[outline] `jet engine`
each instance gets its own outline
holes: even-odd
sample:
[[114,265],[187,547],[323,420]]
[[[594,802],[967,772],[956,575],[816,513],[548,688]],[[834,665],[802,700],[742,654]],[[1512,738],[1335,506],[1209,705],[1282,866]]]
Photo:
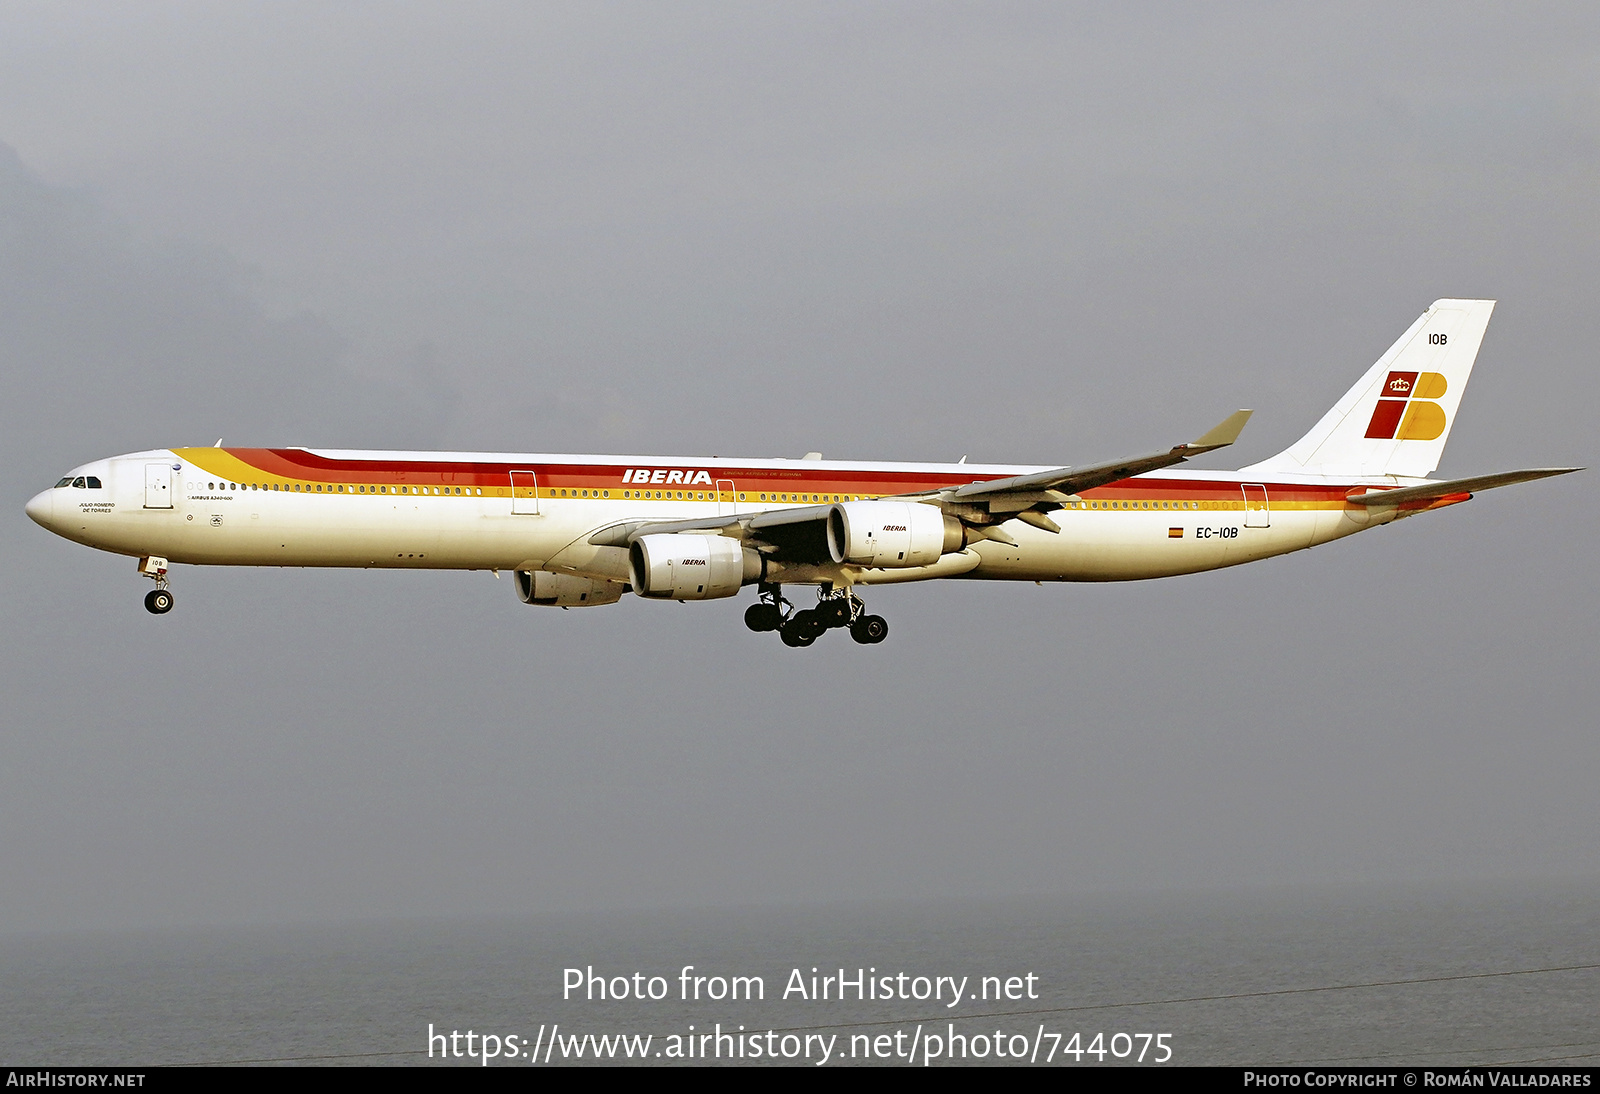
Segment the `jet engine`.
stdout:
[[514,572],[515,585],[518,596],[526,604],[565,607],[595,606],[616,603],[628,587],[624,583],[541,571],[518,570]]
[[835,504],[828,515],[827,528],[828,548],[834,562],[884,568],[924,566],[937,561],[943,554],[961,550],[964,544],[962,524],[934,506],[911,502],[879,501],[857,501]]
[[761,556],[735,539],[715,535],[655,534],[638,537],[630,547],[630,570],[633,590],[640,596],[663,599],[694,600],[732,597],[743,585],[762,580],[764,565]]

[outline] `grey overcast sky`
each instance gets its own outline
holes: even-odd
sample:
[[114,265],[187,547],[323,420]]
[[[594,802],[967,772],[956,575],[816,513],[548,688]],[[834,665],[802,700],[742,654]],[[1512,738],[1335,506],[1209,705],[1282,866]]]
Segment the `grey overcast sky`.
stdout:
[[1230,571],[1143,584],[1035,587],[944,583],[871,592],[894,630],[879,648],[829,640],[801,652],[743,630],[738,602],[528,609],[490,575],[179,569],[173,615],[148,617],[132,562],[58,541],[24,518],[22,502],[75,463],[124,451],[195,443],[770,455],[1077,463],[1185,440],[1239,405],[1258,409],[1240,445],[1205,466],[1251,463],[1294,441],[1435,297],[1495,297],[1497,308],[1441,474],[1594,462],[1600,334],[1600,10],[1591,4],[1102,5],[1030,4],[133,4],[9,3],[0,8],[0,429],[6,612],[0,676],[0,929],[1327,882],[1600,875],[1595,472],[1506,490],[1325,548]]

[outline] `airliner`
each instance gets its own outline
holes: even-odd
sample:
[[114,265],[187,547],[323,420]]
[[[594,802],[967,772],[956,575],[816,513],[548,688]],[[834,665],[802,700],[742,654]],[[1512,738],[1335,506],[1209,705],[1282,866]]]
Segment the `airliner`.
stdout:
[[[1241,409],[1195,440],[1144,455],[1075,467],[835,461],[811,452],[801,459],[692,458],[213,447],[156,449],[77,466],[26,504],[27,516],[65,539],[138,559],[138,572],[156,583],[144,603],[157,616],[172,610],[169,566],[183,564],[511,571],[518,596],[526,604],[573,608],[617,604],[628,591],[647,600],[694,601],[732,598],[753,584],[757,596],[743,617],[751,631],[776,631],[787,646],[808,647],[829,629],[844,629],[860,644],[882,642],[889,626],[857,596],[864,586],[952,578],[1033,581],[1120,581],[1195,573],[1285,554],[1468,500],[1477,491],[1567,473],[1580,468],[1537,468],[1442,481],[1433,479],[1495,301],[1442,299],[1434,303],[1301,440],[1276,456],[1232,472],[1173,468],[1235,442],[1252,411]],[[815,588],[817,605],[799,609],[784,594],[795,585]]]

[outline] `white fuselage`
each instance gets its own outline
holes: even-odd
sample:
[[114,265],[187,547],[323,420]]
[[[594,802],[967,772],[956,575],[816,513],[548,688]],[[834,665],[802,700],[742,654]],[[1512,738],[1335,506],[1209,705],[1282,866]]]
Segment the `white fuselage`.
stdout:
[[[214,448],[157,450],[88,463],[28,503],[29,516],[64,537],[102,550],[201,565],[292,566],[542,570],[616,580],[627,578],[626,551],[587,542],[597,531],[621,522],[686,520],[891,496],[1036,472],[1047,468],[983,465],[446,453],[356,452]],[[1395,518],[1344,502],[1357,483],[1309,475],[1278,475],[1270,481],[1242,479],[1238,473],[1164,470],[1085,492],[1052,513],[1059,534],[1013,520],[1004,526],[1014,544],[985,539],[927,566],[854,570],[847,580],[863,584],[952,576],[1025,580],[1097,581],[1151,578],[1225,567],[1313,546]],[[830,577],[799,567],[781,581],[819,581]],[[92,477],[100,488],[70,485]]]

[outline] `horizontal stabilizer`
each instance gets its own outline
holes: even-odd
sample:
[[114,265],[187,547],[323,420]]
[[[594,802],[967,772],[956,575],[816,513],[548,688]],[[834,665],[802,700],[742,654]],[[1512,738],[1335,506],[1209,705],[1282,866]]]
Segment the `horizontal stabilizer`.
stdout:
[[1353,504],[1368,506],[1398,505],[1463,494],[1575,472],[1584,468],[1547,468],[1522,470],[1441,482],[1430,482],[1404,488],[1370,490],[1365,493],[1349,495],[1346,500]]

